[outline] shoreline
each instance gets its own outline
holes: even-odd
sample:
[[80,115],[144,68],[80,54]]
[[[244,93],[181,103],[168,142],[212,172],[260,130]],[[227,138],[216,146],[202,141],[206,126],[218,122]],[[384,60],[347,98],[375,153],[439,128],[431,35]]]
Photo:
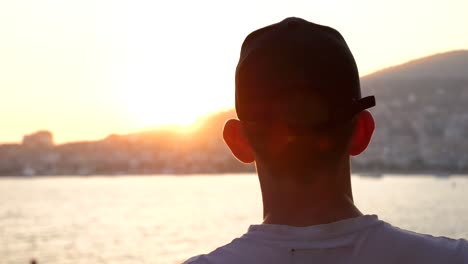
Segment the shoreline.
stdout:
[[[134,174],[130,173],[114,174],[92,174],[88,175],[70,174],[48,175],[8,175],[0,176],[0,179],[28,179],[51,178],[110,178],[133,177],[174,177],[178,178],[193,177],[197,177],[201,176],[206,177],[239,176],[248,176],[250,175],[255,176],[255,171],[249,172],[210,172],[202,173],[204,172],[190,173],[146,173]],[[455,177],[468,177],[468,172],[446,172],[425,170],[423,171],[379,171],[381,172],[373,171],[356,171],[352,173],[352,176],[358,177],[371,178],[398,177],[406,177],[410,176],[423,177],[446,178]]]

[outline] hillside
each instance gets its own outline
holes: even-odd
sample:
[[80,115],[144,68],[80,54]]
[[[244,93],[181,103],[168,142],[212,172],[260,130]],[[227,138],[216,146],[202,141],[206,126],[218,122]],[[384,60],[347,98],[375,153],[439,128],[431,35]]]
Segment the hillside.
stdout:
[[413,60],[403,64],[383,69],[362,78],[365,83],[372,80],[423,80],[430,79],[454,81],[457,80],[468,80],[468,50],[457,50],[433,55]]
[[[353,168],[355,172],[365,172],[380,173],[397,172],[464,173],[468,173],[468,63],[468,51],[454,51],[422,58],[376,72],[361,79],[363,94],[372,94],[376,96],[377,104],[371,111],[376,118],[376,130],[372,143],[366,152],[353,160]],[[78,142],[60,145],[53,145],[52,134],[42,131],[25,137],[23,144],[0,145],[0,175],[73,175],[120,174],[195,173],[215,173],[253,171],[253,166],[241,164],[230,154],[221,137],[222,126],[227,119],[235,117],[234,110],[216,113],[205,118],[199,128],[191,133],[179,133],[168,130],[156,130],[127,135],[112,135],[103,140],[90,142]]]
[[372,110],[377,123],[374,140],[366,153],[355,160],[356,167],[360,169],[392,170],[447,171],[459,172],[468,170],[468,119],[468,51],[453,51],[419,59],[397,66],[382,70],[362,78],[361,83],[363,94],[372,94],[376,96],[377,104]]

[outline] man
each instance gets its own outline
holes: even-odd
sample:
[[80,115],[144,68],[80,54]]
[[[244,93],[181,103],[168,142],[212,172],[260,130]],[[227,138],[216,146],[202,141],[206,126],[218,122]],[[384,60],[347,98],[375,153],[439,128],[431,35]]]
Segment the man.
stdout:
[[366,109],[375,105],[374,96],[361,98],[358,70],[354,59],[345,41],[338,31],[297,18],[288,18],[280,22],[252,32],[244,41],[236,71],[236,110],[239,120],[229,120],[225,125],[223,135],[226,143],[237,158],[244,163],[255,162],[262,192],[264,215],[263,224],[251,226],[246,234],[208,254],[191,258],[186,263],[354,263],[468,263],[468,244],[466,240],[455,240],[414,233],[396,228],[380,220],[374,215],[363,215],[353,203],[350,175],[350,157],[361,153],[367,148],[374,130],[374,119]]

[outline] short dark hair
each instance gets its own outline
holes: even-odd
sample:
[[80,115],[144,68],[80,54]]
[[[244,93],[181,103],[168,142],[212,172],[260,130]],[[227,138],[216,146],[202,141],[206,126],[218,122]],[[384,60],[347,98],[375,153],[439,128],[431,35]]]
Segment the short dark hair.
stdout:
[[263,123],[241,122],[243,130],[251,147],[255,154],[257,161],[261,160],[270,165],[276,170],[285,170],[289,171],[294,168],[303,170],[309,168],[315,170],[322,168],[328,168],[331,166],[336,165],[339,160],[349,156],[349,148],[355,127],[355,118],[351,118],[348,122],[322,130],[312,130],[305,128],[292,128],[281,122],[271,123],[267,124]]

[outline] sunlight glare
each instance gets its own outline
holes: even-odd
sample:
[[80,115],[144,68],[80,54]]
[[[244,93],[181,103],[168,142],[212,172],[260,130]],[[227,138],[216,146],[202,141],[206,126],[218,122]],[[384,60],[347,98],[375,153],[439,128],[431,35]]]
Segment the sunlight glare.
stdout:
[[187,132],[192,131],[198,127],[201,117],[211,112],[212,107],[207,98],[197,98],[197,100],[193,100],[194,96],[187,91],[188,94],[182,95],[177,91],[170,89],[166,90],[158,89],[138,88],[129,89],[124,93],[127,111],[137,126],[141,128],[161,127],[182,132]]

